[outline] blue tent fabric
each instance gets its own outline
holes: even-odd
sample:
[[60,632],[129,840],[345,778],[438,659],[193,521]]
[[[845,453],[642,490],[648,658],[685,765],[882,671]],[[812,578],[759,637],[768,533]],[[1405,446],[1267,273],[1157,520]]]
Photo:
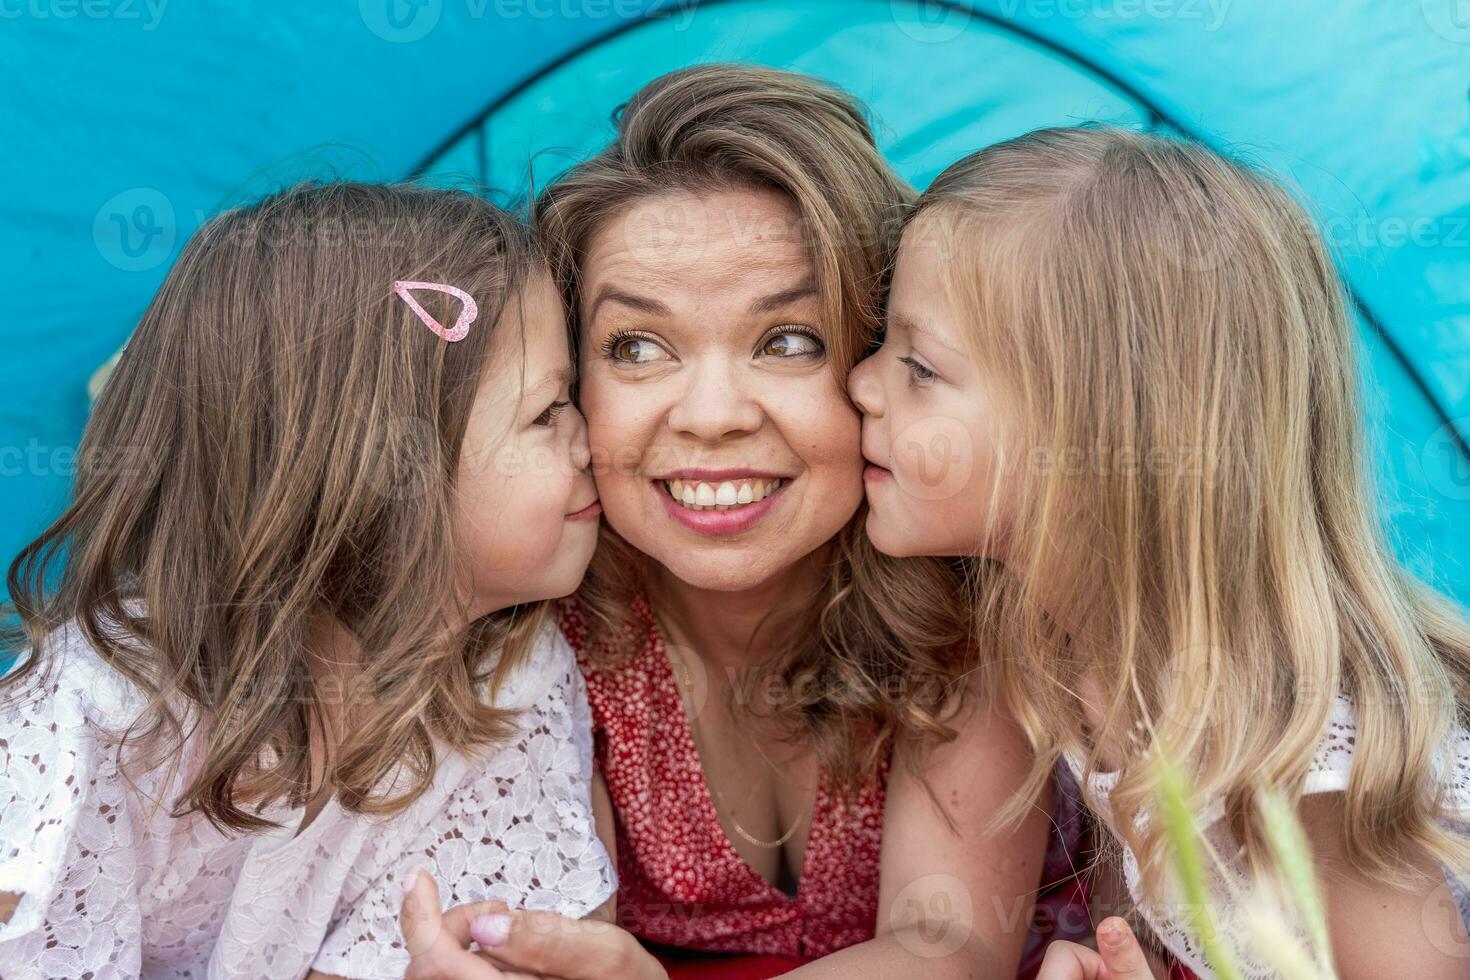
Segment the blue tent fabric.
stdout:
[[1289,4],[1259,0],[713,0],[381,0],[304,4],[52,0],[6,8],[0,39],[1,125],[8,149],[0,155],[0,252],[7,288],[0,422],[0,550],[10,556],[63,506],[87,409],[86,378],[123,342],[187,237],[209,216],[249,195],[323,171],[373,179],[466,174],[514,193],[594,150],[610,133],[609,111],[651,76],[680,65],[713,60],[753,60],[813,72],[848,88],[873,107],[884,152],[920,187],[959,154],[1032,127],[1095,120],[1183,131],[1262,162],[1292,182],[1323,224],[1361,306],[1366,410],[1385,519],[1405,563],[1464,604],[1470,593],[1470,149],[1470,14],[1462,0],[1303,0]]

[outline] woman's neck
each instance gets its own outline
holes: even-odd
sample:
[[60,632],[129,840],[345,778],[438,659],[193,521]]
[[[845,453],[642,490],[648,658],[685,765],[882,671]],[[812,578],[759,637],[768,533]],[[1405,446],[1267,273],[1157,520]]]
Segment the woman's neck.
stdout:
[[708,665],[720,671],[739,671],[763,660],[777,644],[777,640],[803,609],[811,608],[818,582],[818,555],[811,555],[757,585],[738,591],[709,590],[679,580],[660,567],[653,572],[648,598],[662,625],[677,634],[670,639],[692,648]]

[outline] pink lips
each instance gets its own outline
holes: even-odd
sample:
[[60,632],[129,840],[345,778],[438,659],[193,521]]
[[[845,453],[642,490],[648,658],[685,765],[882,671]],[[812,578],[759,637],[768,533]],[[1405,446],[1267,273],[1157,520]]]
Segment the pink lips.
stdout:
[[662,501],[670,516],[691,530],[707,536],[726,536],[748,530],[761,520],[784,495],[790,485],[789,478],[773,493],[759,501],[726,510],[695,510],[684,506],[673,499],[664,486],[666,480],[697,480],[714,483],[719,481],[753,478],[778,479],[776,475],[748,469],[734,470],[682,470],[652,482],[652,489]]
[[566,520],[573,521],[577,521],[591,519],[596,517],[602,513],[602,508],[599,500],[595,500],[585,507],[566,515]]

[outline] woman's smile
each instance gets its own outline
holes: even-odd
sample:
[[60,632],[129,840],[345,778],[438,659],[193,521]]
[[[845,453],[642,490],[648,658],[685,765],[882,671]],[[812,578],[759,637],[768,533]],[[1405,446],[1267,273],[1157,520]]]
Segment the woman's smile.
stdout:
[[670,516],[691,530],[706,535],[731,535],[751,529],[778,505],[794,478],[773,473],[746,469],[730,470],[696,470],[690,469],[664,475],[652,481],[653,490],[659,496]]
[[[824,305],[798,211],[790,198],[770,189],[742,187],[706,192],[671,191],[634,201],[591,237],[583,262],[580,397],[587,418],[597,486],[610,530],[679,580],[698,588],[735,593],[786,575],[840,532],[862,504],[860,424],[829,351],[841,322]],[[688,234],[671,243],[642,233],[670,215],[702,216]]]

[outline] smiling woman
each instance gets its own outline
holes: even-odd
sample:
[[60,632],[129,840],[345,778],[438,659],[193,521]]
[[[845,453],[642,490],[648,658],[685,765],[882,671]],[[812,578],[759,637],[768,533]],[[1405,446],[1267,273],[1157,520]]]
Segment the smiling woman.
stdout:
[[[824,309],[801,236],[799,214],[788,196],[773,190],[734,188],[697,194],[672,190],[633,203],[591,237],[584,261],[587,316],[582,319],[582,405],[594,418],[593,451],[610,464],[598,468],[600,494],[617,515],[614,528],[675,578],[696,587],[722,592],[745,590],[784,574],[840,532],[863,500],[860,476],[855,466],[860,429],[832,369],[826,338],[845,329]],[[692,214],[677,242],[640,235],[656,216]]]
[[[1046,870],[1048,792],[1026,818],[990,835],[986,824],[1014,794],[1028,761],[1016,726],[969,682],[968,623],[955,615],[955,572],[941,561],[889,559],[874,552],[862,532],[863,468],[858,417],[844,389],[847,372],[874,344],[890,239],[912,194],[879,157],[861,109],[843,92],[804,76],[761,68],[715,65],[679,71],[648,84],[618,113],[618,138],[544,191],[536,219],[577,324],[581,399],[606,526],[588,580],[562,611],[562,630],[579,653],[593,708],[597,755],[616,829],[620,922],[670,964],[708,953],[766,954],[780,959],[751,969],[884,976],[1013,975],[1025,952],[1034,965],[1041,940],[1028,934],[1027,902],[1066,874],[1076,829],[1060,796]],[[628,975],[657,975],[659,967],[637,946]]]

